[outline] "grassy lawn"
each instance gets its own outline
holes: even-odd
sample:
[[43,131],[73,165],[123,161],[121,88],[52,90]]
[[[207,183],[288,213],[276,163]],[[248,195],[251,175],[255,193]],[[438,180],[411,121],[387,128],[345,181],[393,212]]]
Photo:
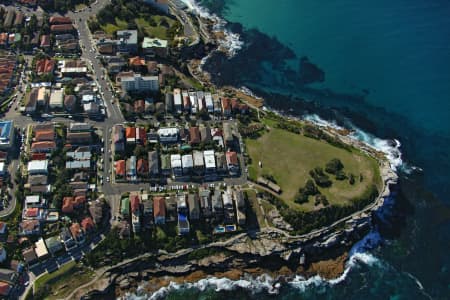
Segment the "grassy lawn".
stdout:
[[[353,174],[358,178],[354,185],[349,185],[348,180],[340,181],[335,180],[333,175],[328,175],[333,182],[332,186],[326,189],[320,188],[321,193],[325,195],[331,204],[345,204],[350,200],[363,194],[372,183],[380,183],[377,161],[355,150],[351,152],[336,147],[324,142],[272,127],[271,130],[258,139],[246,139],[247,150],[252,160],[252,164],[248,166],[250,178],[255,179],[263,174],[272,175],[283,190],[281,197],[291,207],[304,210],[311,210],[316,209],[311,196],[308,203],[300,205],[293,201],[298,189],[303,186],[309,177],[309,170],[319,166],[324,168],[326,163],[334,158],[340,159],[344,166],[344,172]],[[359,174],[363,175],[363,182],[359,181]],[[258,165],[258,161],[262,161],[262,169]]]
[[114,34],[117,30],[124,30],[128,28],[128,23],[116,17],[115,20],[115,24],[113,24],[109,23],[101,26],[102,30],[107,34],[110,35]]
[[164,19],[170,27],[174,25],[175,21],[167,17],[158,15],[156,16],[152,16],[152,18],[155,22],[158,25],[154,26],[150,25],[150,23],[145,19],[141,17],[142,18],[136,18],[135,21],[138,27],[144,32],[145,32],[146,36],[159,38],[162,39],[167,39],[167,29],[169,29],[161,24],[161,23]]
[[88,282],[93,278],[94,274],[93,272],[81,267],[74,261],[68,263],[53,273],[47,274],[39,278],[35,283],[35,292],[43,288],[48,289],[46,294],[48,295],[45,299],[60,299],[65,297],[71,293],[75,288]]

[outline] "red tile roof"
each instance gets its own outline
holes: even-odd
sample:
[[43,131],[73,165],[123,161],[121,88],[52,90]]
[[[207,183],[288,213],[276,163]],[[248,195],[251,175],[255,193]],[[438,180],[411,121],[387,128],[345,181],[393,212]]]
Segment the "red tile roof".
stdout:
[[38,142],[43,141],[54,141],[55,137],[55,132],[53,129],[47,130],[43,129],[45,130],[35,130],[35,135],[34,140]]
[[154,202],[154,217],[163,216],[164,218],[166,214],[165,209],[165,199],[162,197],[155,197],[153,198]]
[[58,24],[72,24],[72,20],[68,17],[65,17],[53,16],[49,18],[49,22],[51,25]]
[[6,282],[0,281],[0,294],[1,296],[5,296],[5,297],[9,295],[12,288],[10,284]]
[[86,197],[83,195],[79,195],[81,196],[73,197],[64,197],[63,199],[62,212],[67,213],[72,213],[74,210],[74,208],[78,207],[86,202]]
[[94,228],[94,223],[91,217],[87,217],[83,219],[81,223],[81,226],[86,233],[89,230]]
[[56,143],[53,141],[42,141],[40,142],[36,142],[32,143],[31,148],[32,151],[46,150],[50,149],[55,149],[56,147]]
[[145,59],[142,58],[138,56],[130,58],[129,59],[129,65],[132,66],[136,67],[145,66]]
[[54,69],[55,65],[55,61],[48,59],[42,59],[36,62],[36,71],[38,74],[43,73],[52,73]]
[[82,234],[81,228],[79,223],[73,223],[70,227],[69,229],[72,235],[75,239]]
[[237,165],[238,163],[237,153],[233,151],[229,151],[225,153],[227,154],[226,155],[227,163],[234,165]]
[[125,176],[126,170],[126,164],[125,160],[118,160],[120,161],[116,161],[115,166],[116,175]]
[[140,202],[139,195],[137,194],[131,194],[130,197],[131,212],[134,213],[138,211],[139,210]]
[[51,32],[65,32],[72,31],[74,28],[72,24],[62,24],[58,25],[51,25],[50,28]]
[[39,208],[27,208],[25,215],[27,217],[37,217],[39,212]]
[[149,171],[149,167],[148,162],[146,159],[142,159],[142,158],[137,161],[137,165],[136,170],[137,168],[137,173],[141,175],[147,175]]
[[136,136],[136,131],[134,127],[126,127],[126,136],[127,140],[129,138],[135,138]]
[[189,128],[190,140],[190,144],[196,144],[200,143],[200,135],[199,128],[197,127],[191,127]]

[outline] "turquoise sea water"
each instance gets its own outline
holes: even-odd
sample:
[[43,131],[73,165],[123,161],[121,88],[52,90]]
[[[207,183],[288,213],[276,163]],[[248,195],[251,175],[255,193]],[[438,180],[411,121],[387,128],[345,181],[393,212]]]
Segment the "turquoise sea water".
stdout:
[[[370,237],[382,244],[356,255],[349,263],[349,271],[337,281],[326,282],[318,278],[282,285],[274,296],[263,280],[234,282],[211,280],[188,286],[173,288],[161,294],[170,299],[338,299],[450,299],[450,154],[450,2],[442,0],[393,0],[367,1],[345,0],[202,0],[202,5],[230,22],[230,29],[241,34],[244,46],[233,59],[212,59],[205,64],[222,83],[241,83],[262,92],[276,91],[289,95],[297,95],[318,104],[317,109],[331,120],[335,116],[355,123],[367,132],[386,139],[400,140],[404,163],[398,189],[380,220],[386,219]],[[299,58],[305,56],[324,72],[325,81],[302,86],[288,76],[297,77]],[[319,113],[299,100],[298,105],[292,104],[293,111],[308,109],[308,113]],[[284,104],[285,97],[270,96],[270,105],[276,108]],[[411,166],[418,166],[423,172],[414,171]]]

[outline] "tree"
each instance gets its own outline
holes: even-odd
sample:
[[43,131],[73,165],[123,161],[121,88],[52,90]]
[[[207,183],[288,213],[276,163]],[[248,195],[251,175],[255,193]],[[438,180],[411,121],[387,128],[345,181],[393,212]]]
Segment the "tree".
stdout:
[[331,160],[326,164],[325,171],[331,174],[336,174],[344,168],[344,167],[342,163],[339,159],[335,158]]
[[137,145],[134,150],[134,155],[138,158],[146,157],[147,153],[145,147],[144,147],[141,145]]

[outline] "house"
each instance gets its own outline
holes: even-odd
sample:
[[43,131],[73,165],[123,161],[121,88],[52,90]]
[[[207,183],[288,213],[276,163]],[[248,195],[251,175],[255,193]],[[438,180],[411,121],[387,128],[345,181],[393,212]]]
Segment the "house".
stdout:
[[183,91],[182,94],[183,105],[184,111],[189,112],[191,112],[191,100],[188,93],[189,92]]
[[126,127],[125,130],[126,142],[129,143],[135,143],[136,141],[136,131],[135,127]]
[[69,127],[69,131],[72,132],[88,132],[92,131],[92,125],[88,123],[70,123]]
[[114,128],[114,137],[113,135],[114,151],[117,152],[121,152],[125,150],[125,140],[124,129],[122,125],[115,125]]
[[166,113],[172,113],[172,112],[174,108],[174,97],[172,93],[166,93],[165,96],[165,109]]
[[199,112],[207,110],[206,109],[205,105],[205,101],[204,92],[202,91],[197,91],[197,98],[198,110]]
[[234,137],[232,133],[231,123],[225,122],[223,124],[223,138],[226,146],[228,147],[232,147],[234,143]]
[[191,145],[195,145],[199,144],[201,140],[200,136],[200,132],[198,127],[190,127],[189,129],[190,139],[190,143]]
[[162,154],[164,155],[161,155],[161,174],[167,176],[169,176],[170,175],[172,171],[171,164],[171,159],[170,155],[166,154]]
[[91,168],[91,161],[89,160],[79,160],[75,161],[66,161],[66,169],[85,170],[87,170]]
[[151,151],[149,152],[148,153],[148,174],[150,177],[154,177],[159,176],[160,172],[159,171],[159,162],[158,155],[157,151]]
[[144,39],[142,43],[142,49],[144,53],[145,54],[152,57],[156,56],[161,57],[166,57],[168,54],[168,41],[166,40],[156,38],[144,37]]
[[73,95],[66,95],[64,98],[64,105],[65,109],[69,112],[74,112],[76,108],[77,100],[76,102],[76,97]]
[[69,33],[75,30],[72,24],[58,24],[56,25],[52,25],[50,26],[50,30],[52,34],[63,33]]
[[36,142],[47,141],[54,141],[55,139],[55,130],[53,126],[47,126],[43,125],[45,126],[35,126],[34,129],[34,136],[33,140]]
[[40,47],[45,49],[50,48],[50,35],[42,35],[40,38]]
[[228,170],[227,166],[227,162],[225,154],[221,152],[217,152],[215,153],[216,157],[216,168],[219,173],[223,174],[227,172]]
[[182,164],[181,155],[177,154],[174,154],[170,155],[170,163],[173,175],[174,176],[176,177],[184,175],[183,174],[183,169]]
[[101,224],[103,217],[103,205],[101,201],[98,200],[90,202],[89,207],[89,212],[92,218],[94,223],[98,225],[99,224]]
[[68,227],[63,227],[61,231],[59,236],[66,250],[69,251],[73,248],[76,247],[76,244],[70,232],[67,228]]
[[38,259],[35,252],[33,247],[32,247],[22,250],[22,255],[24,259],[28,266],[32,266],[34,264],[38,261]]
[[42,107],[45,106],[46,106],[50,93],[50,90],[45,87],[41,87],[38,89],[37,100],[37,105]]
[[232,109],[231,104],[231,100],[228,98],[222,98],[221,101],[222,112],[225,117],[229,117],[231,115]]
[[38,195],[30,195],[25,197],[25,207],[27,208],[32,207],[36,207],[41,208],[45,206],[46,204],[46,203],[45,199]]
[[237,153],[233,151],[227,151],[226,154],[227,167],[230,175],[233,176],[237,175],[239,171],[239,163],[237,155]]
[[151,91],[155,92],[159,90],[159,80],[158,76],[143,76],[139,74],[135,74],[132,76],[124,76],[120,77],[120,84],[122,88],[125,92],[140,92]]
[[198,104],[197,93],[195,92],[188,92],[191,109],[191,113],[194,114],[195,114],[199,111],[198,108]]
[[48,173],[48,160],[31,160],[33,161],[29,161],[27,165],[27,170],[29,175],[40,174],[47,175]]
[[56,143],[53,141],[43,141],[41,142],[35,142],[31,144],[31,152],[34,153],[49,153],[56,149]]
[[1,281],[0,282],[0,296],[5,299],[9,299],[10,294],[13,289],[13,285],[7,282]]
[[124,160],[119,160],[115,162],[115,173],[116,177],[119,177],[124,178],[126,174],[126,161]]
[[210,92],[205,92],[204,96],[205,102],[205,107],[208,113],[213,113],[214,111],[214,106],[212,96]]
[[70,227],[69,229],[73,238],[74,241],[79,245],[84,243],[85,241],[85,237],[82,229],[79,223],[73,223]]
[[7,223],[6,223],[2,221],[0,221],[0,236],[4,236],[6,234],[7,230]]
[[212,216],[212,203],[210,195],[210,190],[206,188],[200,188],[199,191],[200,206],[202,211],[203,216],[208,218]]
[[215,175],[216,171],[216,164],[214,150],[205,150],[203,153],[204,162],[205,172],[206,175]]
[[134,112],[138,114],[141,114],[145,112],[145,101],[142,99],[138,100],[137,99],[134,103]]
[[78,196],[74,197],[64,197],[63,200],[62,209],[61,209],[63,213],[73,213],[75,209],[81,207],[86,201],[86,197],[84,196]]
[[63,249],[63,245],[62,245],[61,241],[58,236],[54,236],[46,239],[45,238],[45,243],[49,252],[53,255],[57,252]]
[[50,94],[49,107],[52,109],[61,109],[63,108],[64,98],[64,90],[62,89],[53,89]]
[[39,259],[43,259],[48,257],[49,255],[49,253],[46,245],[43,238],[41,237],[35,244],[35,251],[38,258]]
[[126,162],[126,174],[129,179],[133,181],[137,180],[137,171],[136,167],[137,161],[136,156],[131,156]]
[[49,21],[50,25],[63,24],[72,24],[72,20],[69,17],[53,16],[49,18]]
[[174,194],[169,196],[165,197],[166,217],[166,223],[169,222],[175,222],[177,219],[177,199]]
[[90,145],[92,142],[92,136],[91,132],[67,132],[66,139],[67,143],[74,145]]
[[157,133],[159,137],[159,141],[164,144],[173,143],[177,142],[179,138],[179,129],[174,127],[171,127],[167,128],[162,128],[158,129]]
[[188,199],[187,199],[189,211],[189,220],[191,221],[195,221],[200,219],[200,206],[199,199],[197,194],[188,194]]
[[140,221],[141,213],[141,202],[139,198],[139,194],[135,193],[131,193],[130,195],[131,213],[131,225],[134,233],[141,231],[141,219]]
[[205,167],[204,159],[202,151],[195,150],[194,152],[193,150],[193,165],[194,173],[198,175],[203,175]]
[[154,216],[154,220],[155,224],[165,224],[166,218],[166,212],[165,201],[164,197],[158,196],[153,198],[154,207],[153,208]]
[[235,222],[234,211],[232,196],[231,192],[228,188],[228,190],[224,192],[222,196],[224,211],[224,222],[227,224],[232,224]]
[[137,30],[120,30],[116,32],[117,40],[118,38],[117,44],[117,48],[118,52],[133,54],[137,52],[138,48],[138,34]]
[[182,169],[183,175],[189,175],[191,172],[193,168],[194,164],[193,158],[191,154],[186,154],[181,157],[182,163]]
[[138,72],[144,69],[145,69],[146,65],[145,59],[140,57],[141,56],[137,56],[129,58],[128,63],[129,67],[133,69],[134,71],[138,71]]
[[85,217],[81,222],[81,226],[85,234],[89,232],[95,228],[95,225],[91,217]]
[[1,244],[0,247],[0,263],[2,263],[7,259],[7,255],[6,250]]
[[122,198],[121,201],[121,212],[122,216],[127,217],[130,215],[130,201],[128,197],[126,198]]
[[32,88],[30,92],[25,97],[25,105],[24,103],[25,109],[25,113],[30,113],[30,114],[35,112],[37,107],[37,101],[38,89],[34,88]]
[[137,162],[136,168],[137,170],[137,174],[142,177],[148,177],[149,173],[149,165],[147,160],[140,158],[142,159],[138,159]]
[[153,199],[149,198],[149,194],[145,193],[143,193],[141,198],[142,202],[142,208],[143,224],[145,228],[149,229],[154,224],[153,219]]
[[222,195],[221,191],[216,189],[212,195],[211,199],[212,205],[212,211],[215,219],[219,221],[221,221],[223,218],[223,208]]
[[182,101],[181,90],[177,88],[173,90],[173,95],[174,107],[175,111],[179,114],[182,112],[183,108],[183,103]]
[[146,143],[146,133],[145,128],[141,127],[136,127],[136,143],[138,143],[142,145],[145,145]]
[[37,61],[36,64],[35,70],[38,75],[45,74],[53,73],[54,69],[56,64],[54,60],[48,59],[41,59]]
[[211,134],[211,130],[209,126],[200,126],[199,130],[200,132],[201,142],[205,143],[209,143],[210,142],[212,138]]
[[233,197],[235,202],[236,212],[237,221],[239,226],[245,225],[246,221],[245,200],[242,190],[238,189],[239,190],[233,190]]

